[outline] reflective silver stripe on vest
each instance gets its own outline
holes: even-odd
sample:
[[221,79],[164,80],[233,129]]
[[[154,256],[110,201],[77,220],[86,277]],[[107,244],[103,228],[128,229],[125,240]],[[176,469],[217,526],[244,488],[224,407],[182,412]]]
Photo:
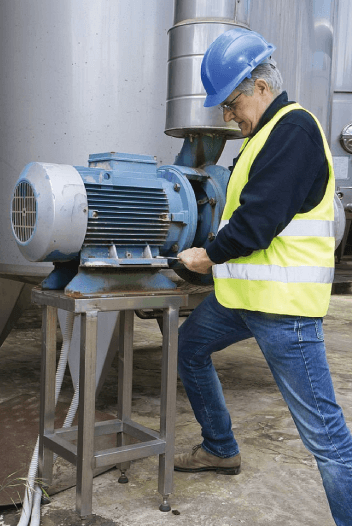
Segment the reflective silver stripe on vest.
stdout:
[[328,267],[305,266],[283,267],[275,265],[261,265],[247,264],[225,263],[213,266],[213,274],[215,278],[222,279],[238,279],[254,281],[274,281],[288,283],[332,283],[334,275],[334,268]]
[[[334,237],[335,234],[334,229],[334,221],[316,220],[292,220],[285,228],[284,230],[279,233],[277,237],[286,236],[303,236],[326,237]],[[221,220],[218,231],[222,228],[229,223],[229,220]]]
[[303,236],[326,237],[334,237],[334,221],[316,220],[292,220],[286,227],[283,231],[278,234],[278,236]]
[[218,232],[226,225],[229,223],[229,220],[221,220],[218,228]]

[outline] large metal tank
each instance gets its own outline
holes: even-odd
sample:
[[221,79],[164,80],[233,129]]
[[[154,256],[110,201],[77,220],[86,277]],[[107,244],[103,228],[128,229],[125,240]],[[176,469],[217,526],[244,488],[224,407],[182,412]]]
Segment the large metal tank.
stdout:
[[284,86],[289,95],[289,99],[298,101],[303,106],[314,113],[320,121],[329,141],[332,91],[332,71],[333,29],[335,20],[336,0],[272,0],[265,2],[253,0],[250,7],[250,28],[261,33],[268,41],[273,43],[277,48],[273,56],[283,76]]
[[159,0],[100,0],[94,3],[81,0],[5,0],[0,3],[1,82],[0,87],[0,171],[1,176],[0,213],[1,242],[0,247],[0,345],[23,308],[28,305],[31,285],[40,282],[52,269],[52,263],[29,263],[21,254],[15,244],[11,229],[10,207],[14,185],[25,164],[34,161],[87,165],[89,154],[110,151],[156,155],[159,164],[173,162],[178,146],[173,139],[163,134],[166,92],[167,32],[172,23],[173,9],[172,3]]
[[[352,26],[352,13],[350,0],[339,0],[336,24],[336,31],[334,37],[334,87],[332,103],[331,126],[331,148],[334,160],[335,174],[338,194],[339,194],[346,211],[347,224],[349,228],[352,221],[352,34],[351,30]],[[346,231],[345,241],[347,238],[347,233]]]
[[43,264],[30,265],[21,255],[14,243],[9,216],[9,210],[14,184],[25,165],[32,161],[87,165],[89,153],[112,151],[156,155],[159,164],[173,162],[178,145],[163,133],[165,114],[167,47],[167,31],[172,24],[173,4],[157,0],[101,0],[94,2],[79,0],[5,0],[0,3],[1,82],[0,87],[0,168],[1,178],[0,211],[1,238],[0,251],[0,273],[21,276],[48,272]]

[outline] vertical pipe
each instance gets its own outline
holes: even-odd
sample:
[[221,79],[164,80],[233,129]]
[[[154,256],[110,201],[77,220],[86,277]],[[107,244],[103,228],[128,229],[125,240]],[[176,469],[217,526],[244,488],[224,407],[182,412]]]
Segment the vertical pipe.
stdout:
[[169,30],[169,46],[168,79],[165,134],[177,137],[183,137],[209,134],[220,135],[227,138],[241,137],[241,132],[235,122],[225,123],[218,108],[203,108],[206,93],[202,85],[200,72],[202,59],[206,50],[219,35],[239,25],[248,27],[249,13],[249,0],[222,0],[215,3],[213,0],[175,0],[174,26]]
[[251,0],[237,0],[236,4],[235,17],[235,22],[238,24],[249,28],[249,18],[250,4]]

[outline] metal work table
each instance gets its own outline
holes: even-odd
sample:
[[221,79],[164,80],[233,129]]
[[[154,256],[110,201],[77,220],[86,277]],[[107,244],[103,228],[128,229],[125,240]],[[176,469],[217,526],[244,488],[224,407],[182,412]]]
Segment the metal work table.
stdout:
[[[53,471],[53,453],[57,454],[77,467],[76,509],[82,518],[92,513],[93,469],[117,464],[121,472],[120,482],[128,482],[125,472],[128,468],[130,461],[153,455],[159,455],[159,468],[158,489],[163,498],[163,503],[160,507],[161,511],[170,511],[168,497],[172,492],[176,400],[178,316],[180,307],[187,306],[188,296],[179,291],[117,295],[112,294],[86,297],[74,297],[66,295],[61,291],[43,291],[35,287],[32,292],[32,301],[43,306],[43,329],[41,386],[39,455],[39,478],[50,485]],[[161,386],[160,432],[146,428],[131,420],[133,354],[133,327],[134,309],[163,309],[163,332]],[[63,429],[54,429],[57,308],[81,314],[79,412],[78,425]],[[120,311],[120,324],[117,419],[95,424],[95,374],[97,347],[97,318],[100,311]],[[118,447],[94,452],[94,436],[116,433]],[[140,442],[129,445],[129,435]],[[77,445],[73,444],[72,440],[77,440]]]

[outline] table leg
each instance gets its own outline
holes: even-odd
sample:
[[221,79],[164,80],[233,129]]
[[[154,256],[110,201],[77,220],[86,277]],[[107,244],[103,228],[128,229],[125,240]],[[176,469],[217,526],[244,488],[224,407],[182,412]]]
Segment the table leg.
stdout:
[[171,509],[168,503],[168,496],[172,493],[173,483],[174,454],[175,432],[176,408],[177,372],[178,319],[179,307],[170,306],[163,312],[163,335],[162,358],[161,397],[160,424],[160,438],[166,440],[166,449],[164,454],[159,455],[159,472],[158,491],[163,497],[163,504],[158,508],[162,511],[170,511]]
[[39,446],[39,469],[38,474],[39,480],[45,484],[50,485],[52,481],[53,465],[53,451],[43,446],[43,438],[45,434],[52,434],[54,430],[55,404],[55,383],[56,361],[56,341],[57,319],[57,308],[44,305],[43,310],[42,335],[41,385],[40,390],[40,413]]
[[[118,399],[117,418],[122,421],[131,418],[132,396],[133,353],[133,339],[134,317],[134,311],[120,311],[120,325],[118,359]],[[118,465],[121,475],[117,482],[123,483],[127,483],[128,479],[125,473],[130,466],[130,462],[125,462]],[[128,436],[122,432],[117,434],[117,446],[119,447],[128,444]]]
[[79,410],[78,429],[77,452],[77,481],[76,504],[77,511],[81,517],[90,515],[92,511],[92,497],[93,475],[92,463],[94,452],[95,405],[96,375],[97,319],[98,311],[89,311],[81,315],[80,367],[79,380]]

